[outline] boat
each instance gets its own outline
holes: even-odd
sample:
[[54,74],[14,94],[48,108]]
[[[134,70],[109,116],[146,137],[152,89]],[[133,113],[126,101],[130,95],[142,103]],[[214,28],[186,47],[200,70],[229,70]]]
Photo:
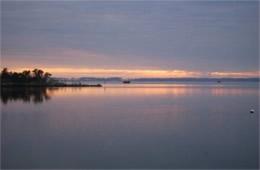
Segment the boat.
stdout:
[[255,111],[256,110],[252,109],[251,108],[250,113],[255,113]]
[[123,84],[130,84],[131,83],[130,80],[125,80],[124,79]]
[[220,79],[219,81],[218,79],[217,83],[221,83]]

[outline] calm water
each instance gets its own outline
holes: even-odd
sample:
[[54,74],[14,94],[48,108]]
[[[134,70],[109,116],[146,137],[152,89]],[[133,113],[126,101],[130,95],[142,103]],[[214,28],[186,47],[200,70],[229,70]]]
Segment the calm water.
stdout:
[[[26,169],[33,168],[69,168],[73,169],[82,168],[163,168],[224,168],[228,169],[249,168],[259,168],[259,88],[257,82],[223,83],[219,84],[206,82],[206,83],[150,84],[107,84],[105,88],[87,88],[11,89],[2,89],[1,94],[1,154],[2,168],[22,168]],[[256,109],[254,114],[249,113],[249,109]]]

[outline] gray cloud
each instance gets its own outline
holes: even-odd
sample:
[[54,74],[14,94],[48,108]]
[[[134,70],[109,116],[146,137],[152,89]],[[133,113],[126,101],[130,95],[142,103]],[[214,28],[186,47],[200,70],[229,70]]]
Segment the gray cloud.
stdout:
[[[43,62],[47,65],[53,61],[59,61],[64,65],[85,65],[103,68],[121,67],[125,68],[146,67],[166,69],[182,69],[200,71],[258,71],[259,55],[258,51],[259,47],[259,3],[255,1],[245,2],[239,1],[229,2],[225,1],[217,2],[196,1],[196,2],[181,1],[163,2],[109,2],[57,1],[53,2],[49,1],[32,2],[28,1],[20,2],[11,2],[3,1],[1,10],[2,16],[2,59],[3,63],[8,60],[38,62]],[[78,56],[57,55],[60,52],[52,49],[72,49],[92,52],[106,56],[104,60],[94,59],[86,59],[84,55]],[[50,48],[53,53],[45,52]]]

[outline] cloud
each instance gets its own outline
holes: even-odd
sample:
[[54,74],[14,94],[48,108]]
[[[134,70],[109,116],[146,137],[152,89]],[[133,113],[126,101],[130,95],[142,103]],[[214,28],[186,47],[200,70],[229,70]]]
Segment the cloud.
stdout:
[[200,72],[254,72],[259,70],[259,2],[229,2],[225,1],[217,2],[196,1],[192,2],[165,1],[161,2],[104,2],[82,1],[43,1],[37,2],[27,1],[19,2],[15,1],[9,2],[3,0],[1,9],[2,19],[2,63],[7,63],[11,68],[34,64],[39,65],[61,67],[82,67],[128,69],[138,69],[142,68],[149,69],[174,70],[188,70]]
[[[207,73],[201,72],[197,72],[186,70],[167,70],[145,69],[110,69],[79,67],[75,68],[69,67],[46,67],[42,66],[44,67],[38,67],[41,69],[47,72],[48,72],[52,73],[54,77],[111,77],[134,78],[223,78],[227,77],[238,78],[244,78],[259,77],[259,72],[205,72]],[[20,72],[24,70],[30,70],[35,69],[32,67],[28,67],[24,68],[20,68],[10,69],[10,71],[13,71]]]
[[248,77],[260,77],[260,72],[212,72],[209,74],[213,77],[235,77],[239,78]]
[[87,67],[92,68],[90,67],[101,68],[121,68],[119,69],[126,68],[130,69],[143,68],[156,68],[156,64],[153,63],[156,61],[161,63],[160,57],[158,57],[153,60],[150,59],[149,56],[141,56],[129,55],[131,54],[125,56],[121,55],[108,55],[88,50],[81,49],[67,48],[60,48],[51,47],[47,48],[43,48],[35,50],[33,49],[24,51],[22,48],[21,50],[7,51],[3,50],[2,55],[2,66],[7,67],[13,68],[18,67],[25,67],[29,66],[34,65],[35,67],[41,65],[41,66],[70,67]]

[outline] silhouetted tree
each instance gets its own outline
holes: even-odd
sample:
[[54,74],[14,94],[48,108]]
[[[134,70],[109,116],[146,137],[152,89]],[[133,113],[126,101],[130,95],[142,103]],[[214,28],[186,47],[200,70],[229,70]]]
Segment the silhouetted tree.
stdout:
[[43,78],[45,82],[48,82],[50,78],[52,75],[51,73],[47,72],[45,73]]
[[29,70],[25,70],[22,72],[23,80],[23,81],[29,83],[30,82],[32,78],[31,75],[31,71]]
[[10,71],[9,73],[7,68],[4,68],[1,73],[1,80],[2,82],[6,82],[10,81],[11,77],[11,73],[12,74]]
[[35,81],[39,82],[43,82],[44,72],[43,71],[38,69],[34,69],[32,72],[34,73],[34,77]]
[[20,73],[14,72],[8,72],[8,70],[9,69],[5,68],[1,71],[1,76],[0,74],[1,79],[1,83],[6,84],[19,84],[24,83],[22,84],[31,83],[39,83],[41,84],[48,83],[52,74],[48,73],[49,72],[44,73],[44,71],[39,69],[34,69],[31,74],[31,71],[29,70],[25,70]]

